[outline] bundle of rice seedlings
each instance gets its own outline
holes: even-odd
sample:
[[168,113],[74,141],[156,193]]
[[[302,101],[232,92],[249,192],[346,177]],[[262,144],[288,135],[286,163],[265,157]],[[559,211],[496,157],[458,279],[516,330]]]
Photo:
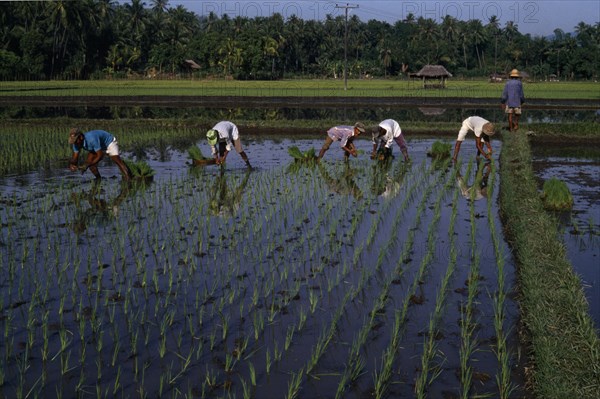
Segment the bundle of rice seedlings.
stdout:
[[193,147],[188,148],[188,154],[192,160],[192,164],[195,165],[206,165],[215,164],[216,162],[214,158],[205,157],[199,147],[195,146],[191,146]]
[[545,208],[549,210],[568,210],[572,208],[573,204],[573,197],[566,183],[554,177],[544,182],[543,189],[541,196]]
[[303,152],[296,146],[290,146],[288,150],[289,155],[293,157],[295,161],[307,163],[316,161],[316,152],[314,148],[311,148],[304,152]]
[[124,162],[130,171],[134,179],[149,179],[154,176],[155,172],[145,161],[135,161],[123,159]]
[[432,145],[431,149],[427,152],[427,156],[438,159],[442,159],[450,157],[451,153],[452,146],[450,143],[446,143],[441,141],[435,141]]
[[204,156],[200,148],[196,146],[192,146],[187,150],[189,155],[192,160],[202,160],[211,159]]

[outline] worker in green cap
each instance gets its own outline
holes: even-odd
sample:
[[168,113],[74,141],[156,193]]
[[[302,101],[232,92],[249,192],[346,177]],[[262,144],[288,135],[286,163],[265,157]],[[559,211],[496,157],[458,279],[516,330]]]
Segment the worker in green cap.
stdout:
[[234,148],[244,161],[249,168],[252,168],[245,152],[242,147],[239,137],[239,131],[236,125],[229,121],[221,121],[215,125],[207,132],[206,136],[217,165],[225,163],[229,152]]

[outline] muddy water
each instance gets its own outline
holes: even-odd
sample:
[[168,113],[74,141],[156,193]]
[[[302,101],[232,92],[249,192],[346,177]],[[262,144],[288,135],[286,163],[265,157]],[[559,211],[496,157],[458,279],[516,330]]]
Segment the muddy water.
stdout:
[[[539,180],[540,190],[544,181],[553,177],[557,178],[565,182],[573,195],[574,203],[572,211],[568,212],[554,213],[560,223],[563,240],[566,246],[569,259],[573,265],[575,271],[581,278],[585,294],[590,306],[590,312],[596,326],[600,326],[600,178],[600,151],[592,151],[586,147],[575,148],[537,145],[533,147],[533,168]],[[586,154],[583,158],[580,154]]]

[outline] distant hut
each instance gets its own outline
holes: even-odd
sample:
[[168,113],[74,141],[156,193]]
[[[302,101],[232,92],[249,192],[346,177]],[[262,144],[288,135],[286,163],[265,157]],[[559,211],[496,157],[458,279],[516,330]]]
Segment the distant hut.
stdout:
[[425,65],[420,71],[411,75],[417,78],[421,78],[423,83],[423,88],[446,88],[446,79],[453,76],[441,65]]
[[489,75],[489,82],[492,83],[499,83],[503,82],[506,78],[506,75],[501,74],[497,73],[494,73]]
[[439,116],[445,113],[446,109],[445,108],[429,107],[420,107],[418,108],[421,113],[426,116]]

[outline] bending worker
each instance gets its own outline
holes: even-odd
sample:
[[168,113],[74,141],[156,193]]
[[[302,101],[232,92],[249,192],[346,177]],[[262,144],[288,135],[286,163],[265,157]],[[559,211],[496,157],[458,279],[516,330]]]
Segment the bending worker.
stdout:
[[239,131],[236,125],[229,121],[222,121],[214,125],[212,129],[208,130],[206,136],[217,165],[224,164],[229,153],[233,146],[249,168],[251,168],[248,157],[242,147],[239,137]]
[[[482,155],[490,161],[492,153],[492,148],[489,140],[490,136],[495,135],[495,128],[493,124],[484,118],[477,116],[471,116],[463,121],[462,126],[459,132],[455,145],[453,157],[453,161],[456,161],[462,143],[465,139],[468,132],[473,131],[475,135],[475,142],[477,150],[477,156]],[[482,142],[485,141],[488,152],[484,151]]]
[[[73,149],[73,155],[69,163],[69,169],[72,171],[79,169],[84,173],[88,168],[98,180],[102,178],[98,170],[97,165],[103,158],[105,153],[108,154],[112,161],[116,163],[122,175],[124,180],[130,180],[131,174],[129,170],[119,155],[119,148],[116,138],[111,134],[103,130],[94,130],[83,133],[77,128],[71,128],[69,135],[69,143]],[[88,151],[88,155],[84,165],[78,168],[79,153],[81,149]]]
[[379,145],[389,150],[394,142],[396,142],[400,148],[406,162],[410,160],[407,149],[407,146],[398,123],[392,119],[386,119],[379,123],[377,130],[373,134],[372,138],[373,148],[371,156],[372,160],[376,157],[378,144]]
[[321,149],[317,159],[320,160],[324,155],[334,141],[340,141],[340,145],[344,153],[344,159],[347,161],[350,155],[357,157],[357,150],[353,142],[356,137],[365,132],[365,125],[358,121],[354,126],[337,126],[333,127],[327,131],[327,137]]

